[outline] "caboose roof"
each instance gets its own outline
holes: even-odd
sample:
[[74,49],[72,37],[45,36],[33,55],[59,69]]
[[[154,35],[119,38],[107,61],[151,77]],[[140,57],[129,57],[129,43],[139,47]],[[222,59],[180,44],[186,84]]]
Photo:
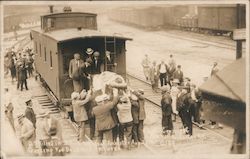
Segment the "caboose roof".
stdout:
[[68,14],[66,15],[73,14],[71,15],[78,14],[82,14],[92,16],[96,16],[98,15],[94,13],[80,12],[61,12],[57,13],[51,13],[43,15],[41,16],[44,17],[53,17],[59,15]]
[[76,39],[85,38],[92,38],[97,37],[95,38],[102,37],[114,37],[118,39],[128,40],[132,40],[133,39],[129,38],[117,33],[109,33],[103,32],[96,30],[85,29],[79,30],[76,28],[70,28],[72,29],[67,29],[57,30],[49,32],[44,32],[40,29],[33,29],[33,31],[37,32],[46,36],[57,41],[58,42],[62,42]]

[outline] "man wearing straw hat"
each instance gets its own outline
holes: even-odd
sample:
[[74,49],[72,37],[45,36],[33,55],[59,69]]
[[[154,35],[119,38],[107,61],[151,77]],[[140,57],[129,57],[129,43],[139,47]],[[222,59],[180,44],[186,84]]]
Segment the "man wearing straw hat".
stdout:
[[93,60],[93,56],[94,50],[91,48],[87,48],[86,51],[87,56],[85,61],[89,61],[90,65],[92,65]]
[[22,114],[21,114],[17,116],[18,122],[18,123],[20,126],[20,139],[26,151],[28,150],[30,144],[33,147],[31,148],[35,148],[35,143],[34,145],[35,137],[35,129],[33,125],[30,120],[29,120]]

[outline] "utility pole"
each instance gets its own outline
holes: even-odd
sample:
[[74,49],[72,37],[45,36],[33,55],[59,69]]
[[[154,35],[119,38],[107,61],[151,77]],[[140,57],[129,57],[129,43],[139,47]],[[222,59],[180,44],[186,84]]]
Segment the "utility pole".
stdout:
[[[240,4],[237,4],[236,7],[236,17],[237,29],[240,29],[241,27],[240,22],[241,24],[241,13]],[[242,57],[242,40],[237,40],[236,43],[236,59],[238,59]]]

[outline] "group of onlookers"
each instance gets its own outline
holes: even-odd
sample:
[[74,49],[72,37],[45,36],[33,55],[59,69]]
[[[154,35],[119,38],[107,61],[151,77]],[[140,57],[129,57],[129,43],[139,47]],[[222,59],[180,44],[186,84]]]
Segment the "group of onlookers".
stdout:
[[191,83],[191,79],[187,77],[184,77],[183,73],[181,69],[181,65],[177,65],[177,66],[172,54],[169,58],[168,63],[165,63],[163,59],[160,64],[157,65],[155,61],[153,61],[152,66],[147,54],[142,62],[143,69],[146,80],[150,81],[154,92],[158,92],[158,84],[160,80],[161,87],[160,87],[162,94],[161,107],[162,105],[162,126],[164,135],[169,134],[173,134],[173,124],[172,122],[176,120],[176,116],[179,115],[183,125],[186,131],[186,134],[192,135],[192,121],[200,123],[200,111],[202,100],[200,91],[197,89],[196,85]]
[[[54,139],[58,141],[57,144],[61,145],[63,144],[62,131],[61,125],[57,119],[51,116],[49,112],[45,111],[41,108],[37,115],[36,113],[35,115],[33,108],[33,103],[31,99],[30,99],[25,102],[26,106],[26,108],[24,112],[17,115],[17,122],[14,122],[13,112],[14,108],[13,106],[13,102],[10,97],[9,99],[10,94],[7,88],[5,89],[6,99],[4,104],[5,106],[5,114],[6,116],[9,120],[13,129],[19,137],[25,151],[31,153],[35,152],[35,149],[40,149],[40,151],[36,151],[42,155],[44,153],[44,149],[49,148],[46,146],[49,146],[42,143],[47,142],[48,142]],[[49,151],[48,149],[46,150]]]
[[33,76],[34,65],[34,61],[33,54],[31,49],[27,48],[23,50],[17,51],[17,52],[12,48],[5,56],[6,60],[7,58],[6,64],[7,62],[7,67],[9,70],[11,75],[12,81],[13,83],[16,78],[17,84],[17,89],[21,89],[21,92],[25,86],[26,91],[27,90],[28,90],[27,78]]

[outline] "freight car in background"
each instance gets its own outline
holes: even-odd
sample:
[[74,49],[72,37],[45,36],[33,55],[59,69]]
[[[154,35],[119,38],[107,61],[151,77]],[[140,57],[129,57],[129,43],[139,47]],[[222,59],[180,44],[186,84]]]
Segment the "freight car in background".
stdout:
[[232,33],[235,28],[236,30],[238,21],[239,28],[245,28],[246,26],[246,9],[245,5],[240,5],[239,10],[239,18],[237,18],[237,8],[236,4],[234,5],[210,5],[198,6],[198,27],[200,31],[204,31],[204,30],[209,33],[213,33],[217,34],[217,33],[221,34],[228,33]]
[[109,15],[110,19],[124,24],[142,28],[147,29],[160,29],[164,27],[170,27],[177,26],[177,19],[182,17],[186,15],[188,11],[189,10],[187,6],[175,6],[169,5],[167,6],[163,6],[143,7],[133,7],[119,8],[115,10],[112,10]]
[[164,14],[161,13],[163,13],[162,8],[156,7],[128,7],[124,8],[120,8],[113,10],[109,14],[110,19],[124,24],[129,25],[136,27],[147,29],[158,29],[164,26]]
[[165,28],[169,29],[171,28],[211,34],[216,35],[219,33],[221,35],[226,33],[230,33],[232,35],[233,30],[237,28],[237,23],[239,23],[239,28],[246,28],[246,19],[245,21],[246,13],[246,9],[245,5],[240,5],[239,12],[239,17],[237,20],[237,8],[235,3],[231,5],[179,5],[171,6],[173,5],[163,6],[147,7],[141,8],[137,7],[119,8],[112,11],[109,15],[112,20],[120,22],[126,24],[147,29],[158,29]]

